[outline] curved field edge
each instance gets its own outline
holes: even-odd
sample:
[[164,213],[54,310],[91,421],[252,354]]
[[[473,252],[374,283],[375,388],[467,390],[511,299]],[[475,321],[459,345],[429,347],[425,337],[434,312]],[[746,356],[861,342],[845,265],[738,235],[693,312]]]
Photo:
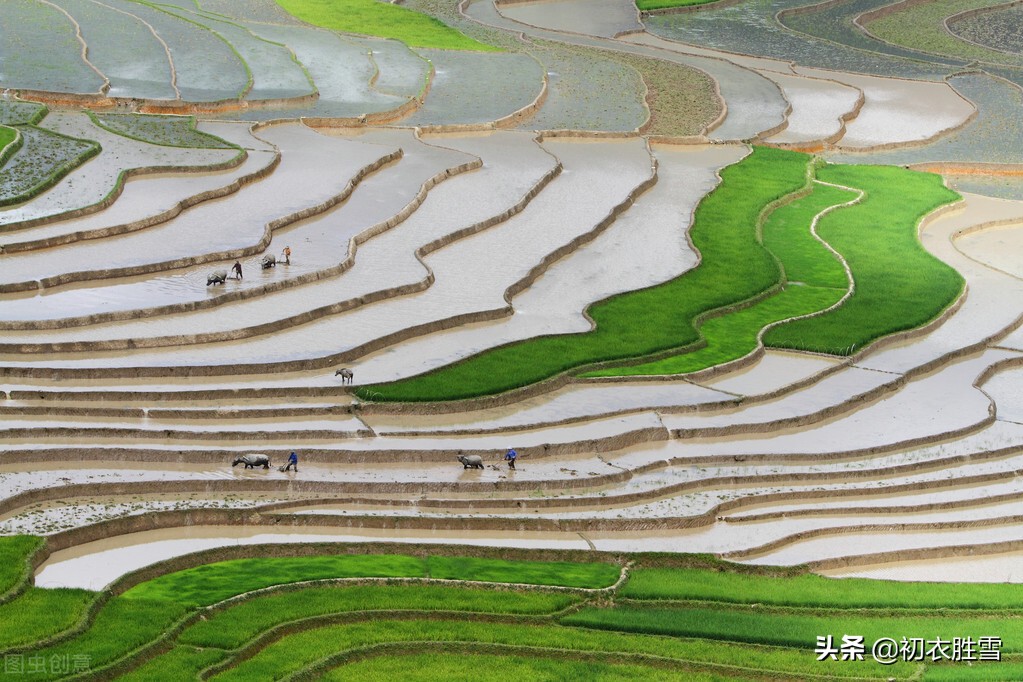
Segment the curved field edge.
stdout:
[[5,602],[26,585],[32,572],[32,557],[44,546],[45,542],[42,538],[25,535],[0,537],[0,602]]
[[200,131],[196,128],[197,122],[194,116],[175,116],[151,114],[97,114],[91,111],[85,111],[95,125],[116,135],[149,144],[185,148],[216,149],[243,149],[240,145],[228,142],[217,136]]
[[[23,142],[20,148],[10,156],[0,170],[0,206],[7,206],[28,201],[54,186],[70,172],[101,152],[101,146],[95,141],[73,137],[32,125],[18,125]],[[38,138],[36,143],[30,144],[25,136]]]
[[638,358],[660,352],[671,351],[699,342],[694,321],[712,311],[741,303],[778,286],[782,275],[776,260],[754,239],[763,219],[782,199],[809,186],[808,169],[809,155],[759,146],[742,161],[721,171],[722,183],[698,205],[689,237],[702,258],[699,266],[663,284],[615,296],[590,306],[586,311],[594,327],[587,333],[540,337],[495,348],[455,364],[402,381],[367,386],[355,391],[359,398],[376,401],[421,401],[452,400],[493,394],[532,384],[585,365]]
[[[244,650],[237,665],[208,678],[222,682],[248,680],[264,673],[278,680],[293,675],[308,677],[329,669],[353,654],[391,653],[406,648],[413,651],[462,644],[469,650],[497,652],[527,652],[542,658],[562,656],[570,658],[581,655],[605,658],[628,657],[648,665],[659,663],[698,669],[704,667],[724,672],[775,671],[800,676],[813,674],[820,665],[794,648],[783,650],[747,646],[739,643],[723,644],[699,640],[673,641],[669,638],[569,627],[553,622],[525,622],[521,619],[503,618],[473,627],[473,619],[465,617],[439,620],[402,619],[390,620],[384,616],[381,620],[317,627],[285,635],[246,660]],[[876,678],[882,671],[881,665],[870,666],[875,674],[859,670],[860,675]],[[333,647],[335,653],[324,656]]]
[[0,124],[0,166],[2,166],[10,159],[13,154],[21,148],[23,141],[19,133],[16,129]]
[[878,39],[896,45],[931,54],[1012,66],[1023,66],[1023,56],[1012,55],[964,40],[950,31],[944,22],[951,17],[972,10],[991,8],[1005,4],[1005,0],[941,0],[924,3],[904,0],[877,10],[865,13],[859,19],[865,30]]
[[498,48],[475,40],[436,19],[400,6],[368,0],[277,0],[277,4],[294,17],[309,24],[336,31],[368,35],[399,40],[413,47],[477,51],[482,52],[502,51]]
[[827,248],[814,237],[813,229],[819,217],[831,210],[858,200],[859,195],[846,189],[815,183],[810,194],[780,207],[770,214],[764,224],[761,242],[781,264],[783,273],[782,288],[770,296],[747,307],[704,320],[699,327],[699,333],[706,343],[702,348],[648,363],[619,368],[610,368],[582,374],[583,377],[649,375],[671,375],[695,372],[746,356],[760,346],[761,333],[769,326],[795,317],[819,312],[839,302],[847,291],[848,283],[843,266]]
[[[49,656],[87,656],[94,672],[132,680],[192,679],[199,674],[216,679],[250,679],[253,669],[265,674],[321,674],[355,659],[460,651],[590,660],[733,674],[740,678],[768,673],[788,680],[808,677],[909,678],[922,672],[917,664],[851,666],[819,662],[809,655],[817,634],[855,632],[866,635],[868,644],[877,636],[1003,636],[1007,652],[1017,650],[1021,624],[1005,620],[1023,601],[1023,585],[906,584],[865,579],[835,579],[808,574],[798,567],[783,569],[732,564],[703,555],[635,554],[512,550],[499,568],[512,576],[528,572],[530,564],[580,563],[582,558],[613,567],[633,563],[627,584],[588,594],[585,589],[552,592],[550,587],[407,584],[280,585],[199,609],[156,599],[138,599],[81,591],[97,603],[88,622],[61,638],[14,650]],[[400,560],[422,569],[422,561],[442,558],[456,564],[470,557],[435,556],[458,548],[400,547],[411,554],[348,555],[368,565]],[[24,563],[44,542],[24,535],[0,541],[0,551],[14,563]],[[190,569],[178,573],[183,588],[192,577],[202,584],[203,574]],[[294,578],[313,578],[297,562],[289,567]],[[249,575],[255,575],[262,559],[252,559]],[[30,679],[54,679],[58,675],[32,674]],[[357,546],[341,546],[334,551],[357,552]],[[944,667],[928,665],[926,672],[942,673]],[[503,552],[473,547],[483,555]],[[988,671],[1009,670],[990,663]]]
[[719,673],[700,672],[649,661],[631,661],[618,657],[590,655],[580,657],[569,655],[562,651],[548,652],[529,650],[512,653],[480,652],[479,646],[468,648],[456,645],[450,649],[442,646],[432,647],[428,654],[397,651],[349,661],[325,674],[321,680],[352,682],[366,680],[402,679],[408,681],[470,679],[480,682],[502,682],[509,679],[529,679],[586,680],[592,682],[614,682],[632,680],[662,681],[667,682],[677,681],[684,671],[684,679],[694,682],[706,682],[730,680]]
[[728,0],[636,0],[635,5],[640,12],[647,13],[666,13],[665,10],[669,12],[673,10],[678,11],[684,11],[690,8],[701,7],[710,5],[733,4]]
[[965,281],[958,272],[926,251],[919,240],[918,227],[924,216],[962,198],[945,186],[941,176],[888,166],[849,166],[829,164],[819,169],[818,175],[822,180],[843,186],[855,187],[865,193],[863,200],[853,208],[824,216],[818,226],[818,234],[845,258],[853,275],[855,291],[842,305],[819,316],[805,318],[774,327],[764,335],[764,346],[818,352],[836,355],[851,355],[880,338],[920,327],[937,318],[958,299],[965,287]]
[[589,588],[602,588],[612,586],[619,579],[619,567],[604,563],[537,562],[515,562],[467,557],[380,555],[337,555],[323,556],[238,559],[204,565],[165,575],[137,585],[123,594],[126,598],[167,600],[190,605],[209,605],[238,595],[272,586],[302,581],[371,577],[400,577],[529,584]]

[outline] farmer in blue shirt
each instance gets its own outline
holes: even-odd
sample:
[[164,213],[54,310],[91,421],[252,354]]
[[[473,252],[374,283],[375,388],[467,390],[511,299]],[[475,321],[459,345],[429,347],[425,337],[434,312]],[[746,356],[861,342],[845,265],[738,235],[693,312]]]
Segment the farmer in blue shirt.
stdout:
[[513,449],[509,449],[507,453],[504,458],[509,464],[509,469],[516,469],[515,464],[517,456],[517,452]]
[[289,457],[287,466],[285,467],[284,471],[287,471],[293,467],[295,472],[297,473],[297,468],[298,458],[296,452],[292,451]]

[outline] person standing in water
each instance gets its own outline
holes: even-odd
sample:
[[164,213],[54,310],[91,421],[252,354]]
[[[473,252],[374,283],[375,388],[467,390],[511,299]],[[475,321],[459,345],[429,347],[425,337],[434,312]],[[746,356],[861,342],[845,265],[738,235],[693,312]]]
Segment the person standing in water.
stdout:
[[517,452],[513,449],[509,449],[506,454],[504,458],[508,463],[509,469],[516,469],[515,464],[517,457]]
[[298,470],[297,468],[298,458],[296,452],[292,451],[289,457],[287,465],[284,470],[285,472],[289,470],[293,467],[296,474]]
[[236,260],[232,267],[233,272],[236,274],[236,279],[242,279],[242,267],[240,261]]
[[286,265],[290,265],[290,259],[291,251],[290,246],[285,246],[282,252],[283,257]]

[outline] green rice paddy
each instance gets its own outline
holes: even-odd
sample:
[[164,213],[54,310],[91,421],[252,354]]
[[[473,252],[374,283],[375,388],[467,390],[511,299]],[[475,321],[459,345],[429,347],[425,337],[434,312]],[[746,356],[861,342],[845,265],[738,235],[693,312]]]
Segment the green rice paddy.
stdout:
[[668,9],[682,7],[687,7],[710,4],[718,0],[636,0],[636,6],[641,11],[647,11]]
[[690,237],[703,257],[700,266],[664,284],[620,295],[592,305],[587,311],[597,327],[589,333],[542,337],[493,349],[470,358],[466,361],[406,380],[366,387],[356,392],[362,397],[388,401],[447,400],[491,394],[534,383],[587,364],[633,358],[697,343],[700,339],[694,323],[699,315],[756,297],[779,283],[781,271],[775,259],[755,239],[770,204],[808,186],[808,155],[768,148],[758,148],[746,158],[721,172],[722,182],[698,207]]
[[[597,561],[577,561],[584,555],[543,552],[543,560],[450,555],[440,548],[405,547],[416,554],[357,554],[355,546],[340,546],[344,552],[221,561],[163,574],[116,596],[80,590],[29,589],[7,605],[21,601],[18,626],[0,628],[0,654],[10,657],[27,650],[57,662],[75,656],[87,661],[89,674],[125,680],[237,680],[303,678],[376,680],[385,675],[418,680],[454,679],[470,673],[487,680],[491,671],[515,671],[532,679],[738,680],[743,679],[1010,679],[1018,664],[1011,657],[1023,639],[1023,623],[1011,616],[1023,598],[1023,591],[1001,585],[933,585],[830,579],[789,569],[735,565],[704,557],[588,554]],[[868,646],[879,637],[1002,637],[1006,662],[899,661],[885,666],[871,659]],[[633,564],[627,583],[610,591],[551,585],[404,583],[293,584],[340,572],[388,579],[406,573],[504,579],[564,575],[564,583],[604,584],[618,574],[622,562]],[[844,634],[863,635],[868,647],[865,661],[817,660],[817,637],[830,634],[839,642]],[[25,580],[22,569],[41,541],[30,537],[0,538],[7,584]],[[246,587],[256,584],[267,588],[209,608],[220,583],[234,578]],[[23,674],[34,681],[65,677],[54,666]],[[2,634],[14,628],[25,636],[15,641]],[[33,629],[31,624],[49,621],[50,627]],[[74,601],[70,614],[57,614]]]
[[[763,345],[848,356],[881,337],[928,323],[954,302],[965,286],[959,274],[923,250],[917,235],[918,223],[928,213],[959,198],[937,176],[891,167],[820,165],[804,154],[758,147],[749,157],[722,172],[722,183],[698,206],[690,236],[702,259],[699,266],[662,285],[623,294],[592,305],[587,311],[596,327],[588,333],[541,337],[492,349],[455,364],[409,379],[359,388],[359,397],[379,401],[453,400],[503,392],[572,371],[588,376],[691,373],[742,357],[756,349],[762,336]],[[828,246],[844,258],[855,284],[851,295],[844,267]],[[814,220],[820,241],[810,233]]]
[[163,576],[136,586],[124,594],[126,598],[173,601],[188,605],[209,605],[239,594],[289,582],[363,577],[426,578],[598,588],[610,586],[619,578],[619,570],[615,565],[599,563],[586,564],[563,562],[508,562],[495,559],[438,556],[422,558],[392,555],[337,555],[326,556],[243,559],[207,564]]
[[277,0],[280,6],[295,17],[310,24],[337,31],[370,35],[400,40],[413,47],[479,51],[500,51],[498,48],[476,41],[435,19],[399,6],[370,0]]
[[880,337],[920,326],[935,318],[958,298],[964,287],[964,280],[955,270],[927,252],[918,240],[918,224],[925,215],[958,199],[958,195],[945,187],[940,176],[910,171],[897,167],[826,165],[817,173],[822,180],[864,190],[864,200],[854,207],[823,217],[818,228],[819,235],[845,257],[855,280],[855,292],[839,307],[819,316],[794,321],[769,330],[763,338],[766,346],[807,350],[839,355],[851,355]]

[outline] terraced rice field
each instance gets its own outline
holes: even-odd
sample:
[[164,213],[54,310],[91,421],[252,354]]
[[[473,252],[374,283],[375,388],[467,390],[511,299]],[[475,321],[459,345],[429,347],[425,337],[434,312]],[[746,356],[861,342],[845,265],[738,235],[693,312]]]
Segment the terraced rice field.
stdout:
[[[741,2],[647,14],[627,2],[409,2],[405,8],[306,2],[16,0],[0,14],[0,653],[7,673],[35,679],[450,679],[518,675],[526,679],[1018,679],[1023,451],[1023,229],[1018,138],[1023,81],[1016,9],[991,3]],[[905,639],[923,646],[882,661],[874,642]],[[268,466],[247,467],[243,455],[268,454]]]

